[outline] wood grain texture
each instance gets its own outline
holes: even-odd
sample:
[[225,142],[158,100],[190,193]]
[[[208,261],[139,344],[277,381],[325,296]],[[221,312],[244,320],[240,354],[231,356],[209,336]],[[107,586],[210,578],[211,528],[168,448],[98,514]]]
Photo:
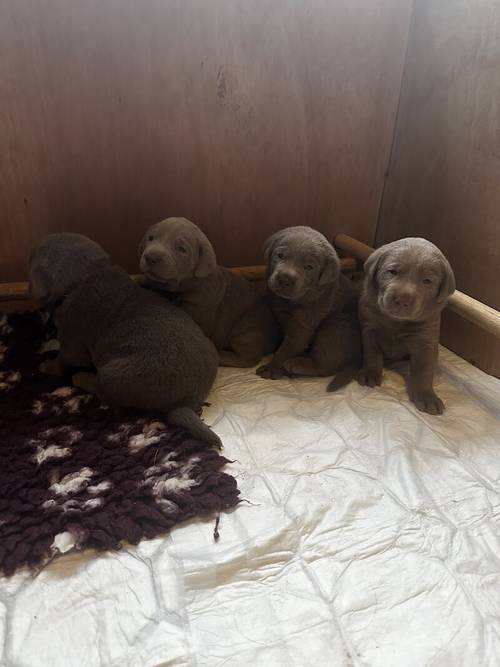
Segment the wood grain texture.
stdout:
[[136,247],[145,227],[170,215],[185,215],[199,224],[212,240],[223,265],[259,264],[261,242],[279,227],[307,223],[331,235],[340,229],[373,244],[376,220],[394,125],[412,0],[273,0],[146,0],[86,0],[82,3],[58,0],[3,0],[0,6],[0,281],[24,280],[27,250],[34,241],[46,233],[64,230],[77,231],[93,236],[129,271],[137,270]]
[[[458,288],[494,308],[500,309],[500,5],[497,0],[474,2],[467,0],[419,0],[414,6],[394,147],[382,205],[376,243],[380,245],[403,236],[423,236],[437,244],[448,257],[455,271]],[[443,329],[443,341],[463,356],[472,359],[484,370],[498,375],[500,367],[500,348],[494,338],[452,316]]]

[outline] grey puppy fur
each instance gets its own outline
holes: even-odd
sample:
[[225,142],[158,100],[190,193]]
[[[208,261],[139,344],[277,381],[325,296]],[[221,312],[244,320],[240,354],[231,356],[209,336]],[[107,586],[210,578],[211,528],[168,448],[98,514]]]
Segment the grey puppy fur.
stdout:
[[410,398],[419,410],[434,414],[442,414],[444,408],[443,403],[433,390],[433,382],[437,360],[441,313],[448,297],[455,289],[455,279],[450,264],[439,249],[427,240],[419,238],[405,238],[380,247],[365,261],[365,280],[359,308],[363,345],[363,365],[358,377],[359,384],[373,387],[382,383],[383,359],[397,360],[410,357],[410,373],[408,386]]
[[256,286],[218,265],[213,247],[204,233],[193,223],[185,218],[172,217],[159,222],[148,229],[139,247],[141,270],[152,287],[169,292],[175,299],[175,304],[188,313],[214,343],[219,351],[219,363],[224,366],[249,367],[256,365],[264,355],[274,351],[279,341],[279,328],[265,299]]
[[359,358],[361,353],[359,326],[356,319],[357,296],[349,281],[341,273],[339,260],[334,248],[322,234],[308,226],[297,226],[284,229],[271,236],[265,243],[264,250],[268,266],[268,286],[274,311],[284,331],[284,339],[271,361],[259,367],[256,371],[262,378],[276,379],[285,375],[316,376],[331,375]]
[[220,439],[199,417],[197,413],[212,386],[218,367],[216,350],[192,319],[160,296],[141,288],[121,269],[112,266],[107,255],[101,247],[86,237],[78,234],[62,233],[47,236],[35,246],[30,257],[29,279],[31,296],[46,306],[56,307],[55,319],[60,341],[60,353],[56,359],[42,365],[42,371],[53,374],[63,374],[74,369],[89,369],[73,374],[74,385],[96,395],[105,403],[123,407],[163,411],[170,423],[183,427],[193,436],[217,447],[221,447]]

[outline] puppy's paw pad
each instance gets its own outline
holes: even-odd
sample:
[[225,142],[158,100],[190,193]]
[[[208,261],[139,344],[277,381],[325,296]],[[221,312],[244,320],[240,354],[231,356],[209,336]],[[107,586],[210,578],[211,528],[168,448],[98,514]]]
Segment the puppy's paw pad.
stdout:
[[275,364],[271,363],[265,364],[256,369],[256,373],[261,377],[267,379],[277,379],[281,378],[285,376],[285,370],[282,366]]
[[427,392],[414,392],[411,398],[418,410],[433,415],[442,415],[444,410],[444,405],[441,399],[433,392]]
[[362,369],[358,374],[358,383],[363,386],[373,387],[381,385],[382,379],[382,370]]

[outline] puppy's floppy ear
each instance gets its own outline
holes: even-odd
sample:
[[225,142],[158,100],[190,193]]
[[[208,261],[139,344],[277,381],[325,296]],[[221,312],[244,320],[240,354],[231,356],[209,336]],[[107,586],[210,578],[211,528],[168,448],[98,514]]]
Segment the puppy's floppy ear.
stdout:
[[386,247],[382,246],[373,252],[364,263],[365,284],[374,289],[377,287],[377,274],[381,261],[386,253]]
[[340,272],[340,261],[336,252],[332,246],[331,248],[331,252],[329,251],[325,261],[325,264],[319,279],[319,284],[322,285],[335,282],[339,278]]
[[31,266],[29,274],[29,294],[32,299],[44,303],[48,303],[50,300],[52,289],[52,279],[50,273],[40,268]]
[[443,276],[437,296],[438,303],[442,303],[454,292],[456,287],[454,274],[450,264],[444,255],[442,253],[440,258],[443,272]]
[[147,231],[142,238],[139,244],[138,249],[138,256],[140,260],[141,258],[143,253],[146,245],[146,241],[148,236],[149,231]]
[[197,278],[207,277],[210,273],[214,272],[217,266],[217,261],[215,253],[210,242],[203,232],[199,231],[198,238],[199,259],[195,268],[194,275]]
[[157,224],[149,226],[145,232],[139,244],[138,249],[138,254],[140,260],[144,251],[149,240],[149,237],[154,234],[158,225]]
[[272,255],[273,250],[276,244],[283,239],[285,230],[280,230],[269,237],[265,240],[263,247],[263,251],[266,262],[270,262],[269,261]]

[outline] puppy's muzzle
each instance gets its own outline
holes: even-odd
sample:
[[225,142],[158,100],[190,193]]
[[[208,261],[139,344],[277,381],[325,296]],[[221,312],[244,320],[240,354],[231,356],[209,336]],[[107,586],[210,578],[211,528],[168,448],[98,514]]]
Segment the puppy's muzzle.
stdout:
[[167,259],[162,252],[152,249],[144,251],[142,256],[140,265],[141,269],[150,282],[165,289],[174,290],[178,287],[179,280],[169,271],[169,264]]
[[162,254],[156,251],[150,250],[144,253],[144,261],[146,266],[150,268],[158,266],[162,261]]
[[404,310],[408,310],[412,308],[415,302],[415,295],[409,292],[404,292],[391,295],[391,305],[395,306],[398,309]]
[[417,301],[415,292],[409,291],[399,291],[394,291],[387,295],[385,299],[385,308],[388,313],[393,316],[403,318],[407,317],[410,318],[414,316],[417,304],[416,301]]
[[284,298],[296,298],[296,294],[298,285],[297,276],[290,272],[286,271],[279,271],[272,275],[269,281],[269,288],[276,294]]
[[295,288],[297,280],[296,281],[296,276],[290,273],[280,272],[275,279],[275,283],[278,288],[285,291],[292,290]]

